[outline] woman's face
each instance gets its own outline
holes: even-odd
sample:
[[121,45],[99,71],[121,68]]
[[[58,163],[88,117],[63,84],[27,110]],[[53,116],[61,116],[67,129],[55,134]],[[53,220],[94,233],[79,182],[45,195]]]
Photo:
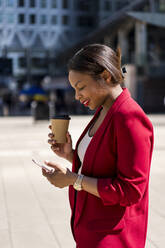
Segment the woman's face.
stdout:
[[108,92],[107,87],[105,87],[91,77],[90,75],[76,71],[71,70],[69,73],[69,81],[71,85],[75,90],[75,99],[78,100],[87,107],[88,107],[92,110],[93,110],[104,104],[108,96]]

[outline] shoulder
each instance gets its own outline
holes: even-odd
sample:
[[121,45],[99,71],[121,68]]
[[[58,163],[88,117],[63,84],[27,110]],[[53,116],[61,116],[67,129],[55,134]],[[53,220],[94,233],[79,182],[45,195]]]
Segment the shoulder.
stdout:
[[120,105],[116,112],[114,114],[114,122],[115,126],[119,127],[123,126],[130,127],[128,128],[132,127],[136,128],[136,126],[142,126],[148,128],[152,130],[153,129],[151,121],[149,119],[143,110],[135,100],[130,97],[124,103]]

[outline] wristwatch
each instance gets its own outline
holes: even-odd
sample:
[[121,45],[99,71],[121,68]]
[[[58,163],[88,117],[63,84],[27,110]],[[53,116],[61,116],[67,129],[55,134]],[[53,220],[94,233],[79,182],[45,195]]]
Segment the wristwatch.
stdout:
[[78,191],[81,191],[83,189],[82,186],[82,182],[84,175],[80,174],[80,176],[79,174],[74,184],[73,185],[74,189]]

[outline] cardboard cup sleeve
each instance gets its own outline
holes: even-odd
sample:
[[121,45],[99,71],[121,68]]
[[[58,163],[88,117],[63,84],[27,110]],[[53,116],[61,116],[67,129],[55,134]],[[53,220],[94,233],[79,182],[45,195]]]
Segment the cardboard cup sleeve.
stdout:
[[52,133],[54,134],[54,138],[57,142],[58,143],[66,143],[67,139],[66,141],[66,134],[68,130],[69,125],[69,121],[71,120],[68,119],[51,119]]

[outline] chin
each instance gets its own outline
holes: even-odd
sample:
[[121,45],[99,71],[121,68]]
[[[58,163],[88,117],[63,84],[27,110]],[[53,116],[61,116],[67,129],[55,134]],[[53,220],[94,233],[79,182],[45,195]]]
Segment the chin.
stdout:
[[101,106],[99,105],[95,106],[91,106],[89,107],[91,111],[92,110],[97,110],[98,106],[99,107]]
[[95,107],[94,106],[88,105],[88,108],[91,110],[95,110]]

